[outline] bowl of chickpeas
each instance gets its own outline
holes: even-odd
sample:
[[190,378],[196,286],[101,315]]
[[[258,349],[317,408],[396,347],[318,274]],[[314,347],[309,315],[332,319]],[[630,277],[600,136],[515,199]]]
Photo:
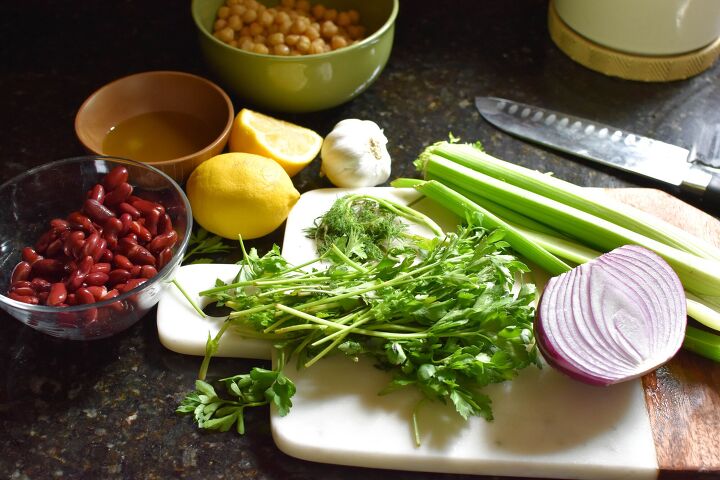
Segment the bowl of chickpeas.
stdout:
[[200,45],[209,67],[226,89],[249,103],[272,111],[291,112],[307,112],[327,109],[351,100],[364,91],[379,77],[389,58],[392,47],[395,21],[399,7],[399,0],[192,0],[192,15],[199,31]]

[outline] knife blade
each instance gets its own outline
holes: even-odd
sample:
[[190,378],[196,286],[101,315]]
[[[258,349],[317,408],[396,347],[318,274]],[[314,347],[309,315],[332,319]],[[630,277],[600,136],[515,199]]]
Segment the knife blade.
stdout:
[[701,196],[709,205],[718,206],[720,202],[720,175],[714,169],[692,163],[694,153],[684,148],[583,118],[497,97],[476,97],[475,103],[478,110],[485,120],[501,130],[526,140],[611,167],[652,179]]

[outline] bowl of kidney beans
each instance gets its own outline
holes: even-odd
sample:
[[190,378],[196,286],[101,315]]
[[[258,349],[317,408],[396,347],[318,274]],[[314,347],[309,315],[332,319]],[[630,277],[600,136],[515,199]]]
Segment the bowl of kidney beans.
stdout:
[[189,203],[181,187],[166,174],[148,165],[115,157],[85,156],[56,161],[30,170],[0,185],[0,261],[0,308],[27,325],[52,336],[78,340],[105,338],[128,328],[139,320],[158,302],[161,292],[173,278],[185,252],[192,227],[192,215]]

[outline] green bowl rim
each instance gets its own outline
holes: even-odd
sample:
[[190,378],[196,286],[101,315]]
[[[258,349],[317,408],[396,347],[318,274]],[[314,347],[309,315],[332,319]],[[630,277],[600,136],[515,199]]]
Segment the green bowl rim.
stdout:
[[336,50],[331,51],[318,54],[310,54],[298,56],[286,56],[270,54],[261,54],[244,50],[227,44],[219,40],[209,33],[201,23],[196,12],[195,6],[200,0],[192,0],[191,7],[191,11],[195,25],[202,33],[206,37],[216,44],[231,51],[261,58],[272,58],[278,61],[283,61],[287,62],[296,61],[300,58],[321,58],[334,55],[340,52],[347,52],[362,47],[366,44],[371,42],[385,33],[395,22],[399,9],[399,0],[392,0],[393,4],[392,10],[386,22],[371,35],[365,38],[356,44]]

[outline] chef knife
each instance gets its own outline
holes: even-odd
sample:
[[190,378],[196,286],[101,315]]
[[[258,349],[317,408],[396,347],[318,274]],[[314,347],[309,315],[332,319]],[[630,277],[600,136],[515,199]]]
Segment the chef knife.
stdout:
[[700,195],[709,206],[720,206],[720,170],[693,163],[694,153],[686,149],[586,119],[497,97],[475,97],[476,107],[484,118],[499,129],[516,136],[557,150],[652,179]]

